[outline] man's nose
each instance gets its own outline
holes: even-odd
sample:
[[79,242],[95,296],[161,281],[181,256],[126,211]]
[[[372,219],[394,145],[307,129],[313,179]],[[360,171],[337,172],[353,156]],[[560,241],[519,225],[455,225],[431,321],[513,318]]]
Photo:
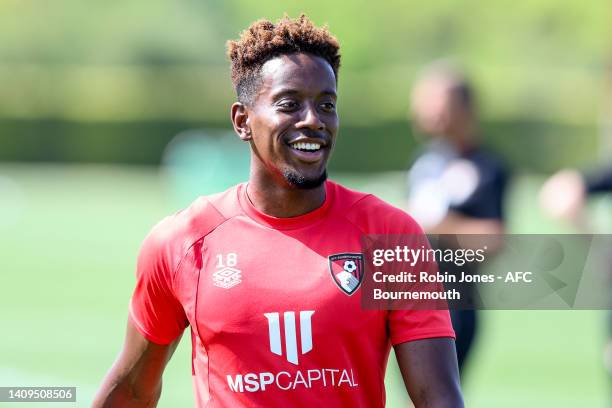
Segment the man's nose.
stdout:
[[321,120],[315,106],[308,105],[304,108],[300,122],[296,124],[296,127],[306,127],[315,130],[322,130],[325,128],[325,124]]

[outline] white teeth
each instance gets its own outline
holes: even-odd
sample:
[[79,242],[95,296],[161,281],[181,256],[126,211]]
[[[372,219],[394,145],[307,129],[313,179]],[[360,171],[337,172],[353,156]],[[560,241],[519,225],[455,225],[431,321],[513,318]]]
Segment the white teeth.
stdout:
[[300,142],[298,143],[293,143],[292,147],[299,150],[314,151],[321,149],[321,145],[317,143],[308,143]]

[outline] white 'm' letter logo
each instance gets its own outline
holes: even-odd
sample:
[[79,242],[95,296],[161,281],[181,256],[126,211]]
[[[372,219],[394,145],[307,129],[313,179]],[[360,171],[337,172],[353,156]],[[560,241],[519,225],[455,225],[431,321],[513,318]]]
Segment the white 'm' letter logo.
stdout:
[[[284,312],[284,327],[285,347],[288,361],[298,366],[297,338],[295,316],[295,312]],[[275,354],[282,356],[281,337],[279,313],[266,313],[264,314],[268,321],[270,345],[270,350]],[[305,354],[312,350],[312,341],[311,318],[315,311],[302,311],[299,313],[300,323],[301,354]]]

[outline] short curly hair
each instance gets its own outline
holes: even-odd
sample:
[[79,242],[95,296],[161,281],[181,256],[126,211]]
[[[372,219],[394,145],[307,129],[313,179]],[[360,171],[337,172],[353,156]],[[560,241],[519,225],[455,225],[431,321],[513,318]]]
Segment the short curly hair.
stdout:
[[275,24],[267,20],[260,20],[255,22],[246,30],[242,32],[240,38],[236,41],[227,41],[228,53],[231,65],[231,79],[239,101],[246,104],[252,103],[261,83],[261,69],[265,62],[280,55],[304,52],[323,58],[330,64],[337,81],[340,64],[339,44],[336,38],[328,31],[327,27],[316,27],[307,16],[303,14],[294,20],[286,15]]

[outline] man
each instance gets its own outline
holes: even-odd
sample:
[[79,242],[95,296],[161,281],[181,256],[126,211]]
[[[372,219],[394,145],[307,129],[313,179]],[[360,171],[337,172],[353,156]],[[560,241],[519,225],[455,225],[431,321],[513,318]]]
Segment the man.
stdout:
[[304,15],[295,20],[285,18],[276,23],[257,21],[238,40],[229,43],[232,77],[239,101],[231,106],[233,129],[251,148],[250,180],[221,194],[200,198],[187,209],[161,221],[146,238],[138,260],[137,285],[131,301],[127,337],[122,353],[105,379],[93,407],[154,407],[161,393],[161,375],[185,328],[190,324],[193,347],[192,369],[197,407],[282,406],[375,407],[384,405],[384,375],[391,342],[395,348],[406,386],[417,407],[463,407],[448,311],[362,311],[355,283],[339,281],[331,274],[334,262],[353,274],[362,260],[360,237],[369,233],[416,233],[420,229],[406,214],[370,195],[354,192],[326,180],[326,166],[337,134],[336,89],[340,59],[338,41],[325,29],[315,27]]
[[[586,210],[586,205],[588,198],[603,194],[612,194],[612,167],[602,168],[587,175],[573,169],[564,169],[557,172],[546,181],[540,190],[539,199],[541,208],[551,217],[569,222],[581,233],[592,234],[595,230],[594,226],[588,216]],[[612,381],[612,313],[608,313],[608,338],[604,349],[603,362],[610,378]],[[606,276],[605,282],[612,291],[612,262],[608,262],[608,270],[603,272]]]
[[[504,232],[503,202],[507,179],[507,173],[501,162],[492,154],[480,146],[476,110],[472,88],[462,73],[447,62],[442,61],[433,64],[426,69],[414,88],[411,100],[412,114],[416,132],[429,138],[426,150],[414,163],[408,175],[408,210],[427,232],[433,234],[480,234],[485,235],[500,234]],[[457,285],[464,296],[460,306],[466,310],[451,310],[452,323],[457,334],[456,344],[460,371],[462,371],[477,332],[477,315],[475,309],[479,304],[473,283]],[[441,269],[452,271],[458,268],[453,263],[440,265]],[[468,304],[468,297],[474,303]],[[474,268],[474,264],[464,266]]]
[[[545,182],[540,191],[539,196],[540,207],[551,217],[568,222],[573,225],[578,232],[585,234],[599,233],[597,226],[589,218],[586,206],[588,199],[594,197],[612,193],[612,167],[607,159],[605,166],[586,174],[571,168],[562,169],[553,175]],[[602,103],[601,122],[602,145],[612,142],[612,55],[610,55],[606,70],[605,83]],[[608,378],[612,383],[612,311],[608,311],[607,340],[603,355],[603,361],[608,374]],[[604,272],[608,289],[612,291],[612,258],[609,254],[608,270]]]
[[594,196],[599,194],[612,192],[612,167],[599,170],[588,175],[584,175],[573,169],[564,169],[559,171],[549,178],[543,186],[540,192],[540,205],[545,212],[552,217],[568,221],[573,224],[579,230],[586,232],[591,229],[588,225],[585,213],[585,206],[588,196]]

